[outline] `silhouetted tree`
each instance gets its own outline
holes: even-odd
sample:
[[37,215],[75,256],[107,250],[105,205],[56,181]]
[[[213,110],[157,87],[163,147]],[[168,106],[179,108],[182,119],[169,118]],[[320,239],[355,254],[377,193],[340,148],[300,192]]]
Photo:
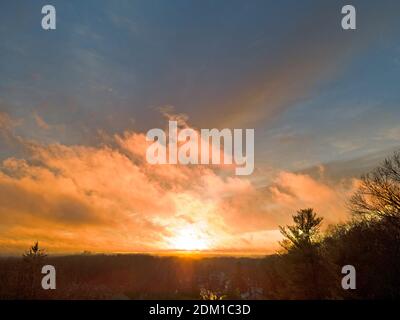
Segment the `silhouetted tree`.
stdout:
[[317,217],[316,213],[311,208],[299,210],[293,217],[295,224],[292,226],[280,227],[281,232],[285,238],[280,244],[284,248],[288,251],[295,249],[305,249],[310,248],[314,244],[319,232],[320,226],[323,219],[322,217]]
[[352,197],[350,201],[350,208],[354,215],[368,220],[376,218],[386,220],[395,227],[400,229],[400,152],[395,152],[392,156],[384,160],[382,164],[371,172],[361,177],[361,184],[356,192]]
[[43,265],[44,260],[47,256],[43,249],[40,249],[38,242],[34,242],[36,243],[27,251],[23,254],[22,266],[20,275],[21,287],[23,292],[22,295],[24,298],[31,299],[36,298],[38,290],[40,290],[40,282],[41,268]]
[[33,264],[37,264],[43,262],[44,259],[47,255],[43,249],[40,249],[39,244],[38,242],[34,242],[36,243],[32,246],[31,246],[29,250],[23,254],[23,259],[28,263]]
[[294,285],[299,292],[300,298],[311,299],[319,299],[323,297],[321,286],[320,275],[322,268],[321,258],[318,249],[319,245],[318,241],[319,231],[323,218],[318,216],[311,208],[299,210],[293,217],[294,225],[284,227],[280,227],[281,232],[285,238],[280,244],[288,253],[287,257],[293,265],[293,270],[291,277]]
[[[345,237],[357,235],[356,243],[352,244],[350,253],[355,261],[362,259],[360,266],[365,269],[371,269],[370,278],[365,287],[365,295],[369,290],[375,297],[398,297],[398,289],[400,285],[400,234],[400,152],[395,152],[392,156],[384,160],[382,164],[361,178],[361,184],[351,199],[349,207],[355,218],[347,233],[339,239],[344,242]],[[358,251],[356,245],[363,247]],[[357,233],[357,229],[363,231]]]
[[[330,286],[336,293],[335,297],[339,297],[349,299],[398,299],[400,294],[398,289],[400,286],[400,261],[397,249],[396,234],[385,232],[384,228],[385,223],[381,220],[376,221],[354,220],[345,224],[337,225],[330,230],[326,236],[322,245],[325,249],[323,253],[326,259],[330,260],[337,266],[335,274],[339,277]],[[341,277],[341,268],[345,265],[353,265],[357,271],[357,290],[343,290],[340,285]]]

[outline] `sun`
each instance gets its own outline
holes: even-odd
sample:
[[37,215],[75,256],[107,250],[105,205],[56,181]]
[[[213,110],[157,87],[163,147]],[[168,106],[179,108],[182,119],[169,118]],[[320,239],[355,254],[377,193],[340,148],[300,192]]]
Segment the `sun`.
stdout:
[[170,247],[175,250],[190,251],[200,251],[209,249],[209,244],[205,236],[198,230],[194,226],[190,226],[181,229],[177,231],[176,236],[175,236],[169,240]]

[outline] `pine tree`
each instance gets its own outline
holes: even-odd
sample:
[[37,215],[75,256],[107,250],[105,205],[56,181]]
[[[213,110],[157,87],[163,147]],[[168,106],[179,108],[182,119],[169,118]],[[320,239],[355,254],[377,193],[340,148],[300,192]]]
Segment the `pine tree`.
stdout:
[[311,208],[299,210],[293,217],[294,225],[284,227],[280,227],[281,232],[285,238],[280,244],[288,252],[287,256],[294,268],[293,273],[293,283],[297,291],[301,298],[310,299],[322,299],[320,275],[322,269],[321,257],[320,257],[318,240],[319,236],[319,231],[323,218],[318,216]]
[[40,282],[41,268],[45,259],[47,255],[43,249],[40,249],[38,242],[34,242],[36,243],[27,251],[23,254],[23,263],[21,271],[20,279],[21,285],[23,292],[23,297],[29,299],[33,299],[37,297],[37,293],[40,289]]

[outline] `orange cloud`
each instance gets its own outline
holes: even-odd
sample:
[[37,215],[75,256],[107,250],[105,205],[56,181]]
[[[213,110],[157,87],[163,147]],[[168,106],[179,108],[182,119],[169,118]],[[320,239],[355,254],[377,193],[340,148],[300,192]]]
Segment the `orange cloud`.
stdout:
[[303,207],[314,207],[329,223],[346,218],[344,200],[351,188],[351,184],[329,185],[304,174],[284,172],[278,173],[272,185],[259,189],[248,179],[234,176],[232,172],[219,167],[171,165],[149,165],[144,158],[147,145],[144,134],[132,132],[104,138],[104,143],[98,146],[51,144],[45,145],[34,142],[24,143],[29,156],[24,159],[9,158],[4,160],[0,167],[0,252],[20,252],[37,239],[51,252],[76,252],[87,250],[106,252],[160,251],[177,249],[186,235],[193,245],[204,246],[210,250],[264,252],[275,249],[280,238],[277,225],[290,223],[292,213]]

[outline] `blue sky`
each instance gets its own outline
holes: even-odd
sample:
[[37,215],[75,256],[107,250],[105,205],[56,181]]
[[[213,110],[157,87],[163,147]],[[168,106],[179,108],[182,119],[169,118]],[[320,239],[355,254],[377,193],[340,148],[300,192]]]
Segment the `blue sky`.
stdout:
[[[256,127],[256,158],[259,166],[281,166],[285,169],[299,170],[316,164],[364,156],[396,147],[400,137],[399,120],[400,41],[398,20],[395,13],[399,8],[397,1],[356,1],[358,29],[354,31],[343,31],[340,26],[342,0],[323,3],[316,1],[160,1],[51,1],[57,11],[57,31],[44,31],[40,28],[41,8],[47,1],[2,1],[0,13],[0,58],[0,110],[15,118],[25,120],[15,129],[26,137],[47,142],[59,142],[67,144],[96,144],[97,132],[119,133],[125,130],[143,131],[163,125],[164,120],[158,108],[172,105],[176,113],[185,113],[195,127]],[[4,145],[2,153],[8,156],[15,151]],[[45,131],[37,122],[39,118],[49,125]]]

